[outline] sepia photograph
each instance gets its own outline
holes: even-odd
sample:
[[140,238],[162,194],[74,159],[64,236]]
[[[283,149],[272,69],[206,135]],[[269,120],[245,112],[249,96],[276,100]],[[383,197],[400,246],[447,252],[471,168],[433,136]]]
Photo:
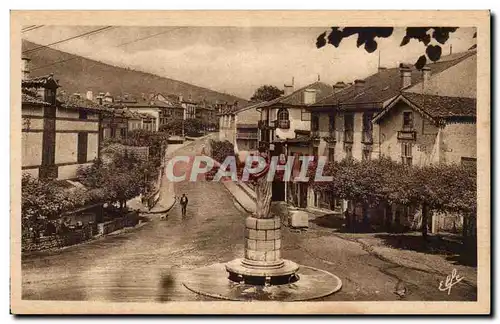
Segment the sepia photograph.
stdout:
[[17,314],[194,314],[210,313],[253,314],[489,314],[490,308],[490,17],[489,11],[268,12],[132,11],[89,12],[11,11],[11,312]]

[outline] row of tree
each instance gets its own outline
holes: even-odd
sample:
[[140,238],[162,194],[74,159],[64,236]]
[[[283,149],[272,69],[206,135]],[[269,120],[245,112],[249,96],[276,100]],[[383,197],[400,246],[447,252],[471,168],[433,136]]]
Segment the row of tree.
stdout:
[[182,120],[174,119],[176,120],[171,120],[165,124],[161,125],[159,128],[160,132],[165,133],[169,135],[173,135],[182,136],[184,128],[184,135],[186,136],[197,137],[203,135],[208,131],[215,131],[218,127],[218,125],[214,123],[209,123],[202,121],[198,119],[190,119]]
[[[386,158],[366,161],[354,161],[328,162],[323,169],[323,175],[333,176],[334,181],[324,182],[315,182],[317,164],[311,163],[308,173],[310,184],[316,192],[327,192],[337,198],[344,199],[363,206],[363,222],[368,223],[368,208],[387,208],[387,213],[391,214],[391,206],[395,204],[416,207],[422,210],[422,235],[426,237],[429,219],[434,212],[449,212],[462,214],[464,218],[464,234],[467,234],[467,225],[475,221],[477,207],[476,196],[477,198],[476,168],[471,166],[451,165],[406,166]],[[347,226],[352,226],[352,215],[346,215]]]

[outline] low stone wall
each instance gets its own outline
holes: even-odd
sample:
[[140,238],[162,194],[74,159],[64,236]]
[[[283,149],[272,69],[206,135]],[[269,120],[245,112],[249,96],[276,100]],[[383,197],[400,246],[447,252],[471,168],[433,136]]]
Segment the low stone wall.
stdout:
[[112,221],[97,224],[93,223],[86,224],[81,228],[74,229],[67,232],[56,235],[41,237],[37,239],[31,238],[24,238],[22,244],[22,252],[35,251],[39,251],[51,249],[60,248],[77,244],[87,241],[98,235],[104,235],[126,227],[135,227],[139,222],[139,213],[135,212],[130,212],[123,217],[117,218]]
[[137,212],[133,211],[134,212],[130,212],[123,217],[117,218],[111,221],[97,224],[97,235],[105,235],[121,229],[125,227],[132,227],[137,225],[139,218]]
[[25,239],[22,245],[22,251],[38,251],[56,248],[60,248],[66,246],[74,245],[89,240],[97,234],[97,228],[96,224],[89,224],[81,228],[68,231],[68,232],[57,235],[42,237],[35,239],[33,238]]

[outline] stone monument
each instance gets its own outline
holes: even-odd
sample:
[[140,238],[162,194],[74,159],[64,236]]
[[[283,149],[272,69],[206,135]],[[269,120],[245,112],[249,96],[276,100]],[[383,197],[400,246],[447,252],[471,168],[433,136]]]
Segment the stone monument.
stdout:
[[269,171],[269,160],[268,156],[265,152],[261,152],[261,157],[265,158],[267,162],[265,167],[261,172],[251,175],[251,179],[254,183],[256,188],[256,211],[254,215],[246,218],[245,223],[245,253],[244,258],[231,261],[226,264],[226,269],[229,274],[229,279],[235,282],[259,285],[272,285],[290,283],[298,280],[297,272],[299,267],[296,263],[281,258],[281,218],[274,216],[271,212],[272,182],[267,179],[267,175]]

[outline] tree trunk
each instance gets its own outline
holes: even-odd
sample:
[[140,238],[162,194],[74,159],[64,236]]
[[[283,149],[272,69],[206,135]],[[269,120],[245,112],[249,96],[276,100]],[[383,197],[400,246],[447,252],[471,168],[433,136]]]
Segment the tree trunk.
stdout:
[[351,231],[351,219],[349,211],[349,209],[347,208],[344,213],[345,219],[346,229],[347,231]]
[[267,180],[267,174],[257,179],[256,188],[256,210],[255,217],[261,219],[273,218],[270,212],[271,201],[272,195],[272,182]]
[[429,209],[427,204],[423,202],[422,207],[422,225],[421,229],[422,235],[424,238],[427,238],[428,234],[428,225]]

